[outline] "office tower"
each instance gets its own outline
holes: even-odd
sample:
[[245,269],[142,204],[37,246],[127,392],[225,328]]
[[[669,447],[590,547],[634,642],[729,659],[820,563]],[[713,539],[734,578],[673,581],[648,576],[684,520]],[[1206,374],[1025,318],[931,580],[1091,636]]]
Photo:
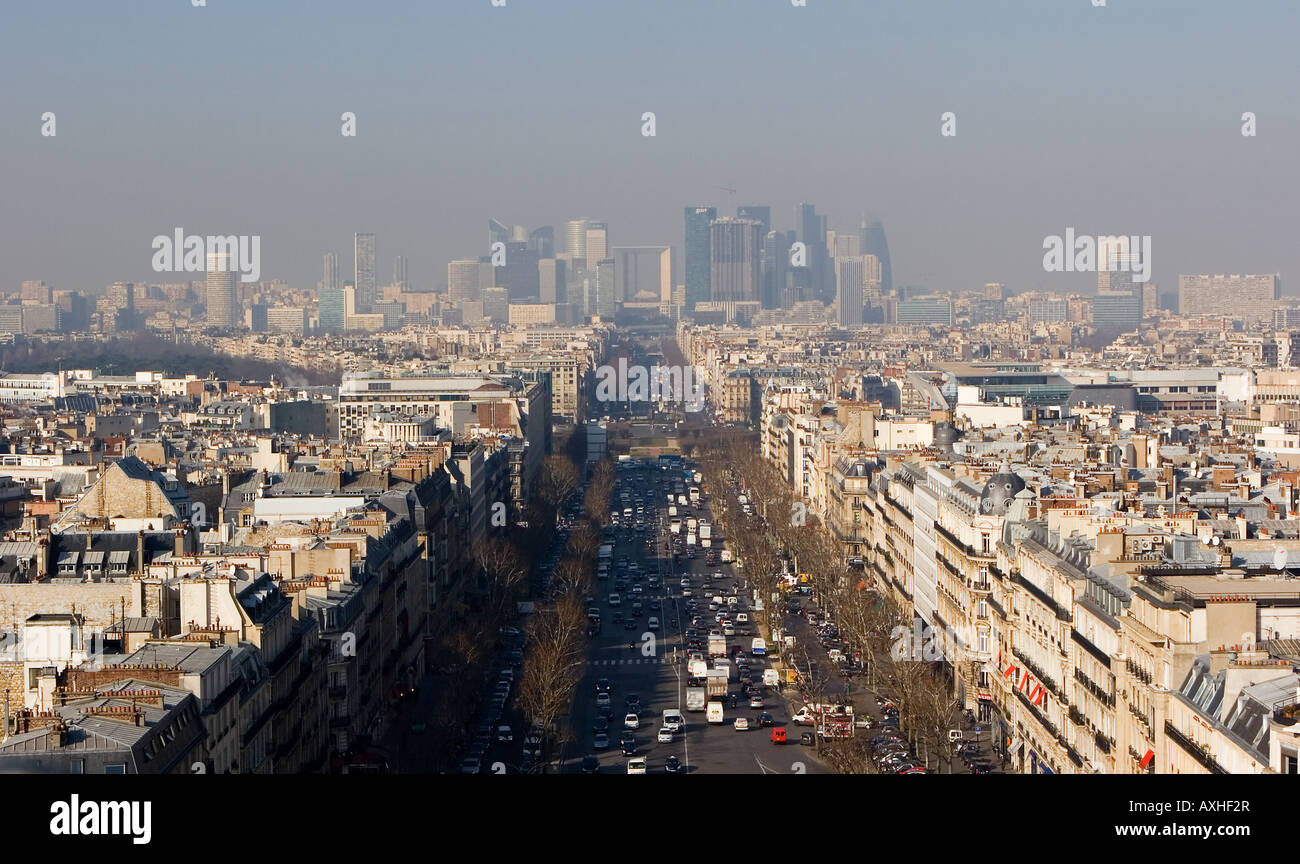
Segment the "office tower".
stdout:
[[243,317],[238,305],[237,278],[236,272],[232,267],[233,262],[229,253],[207,253],[206,264],[206,300],[207,306],[206,321],[209,326],[221,328],[232,328],[238,326]]
[[1274,308],[1280,298],[1280,276],[1275,274],[1251,275],[1179,275],[1178,310],[1183,315],[1228,315],[1249,325],[1272,320]]
[[540,292],[539,273],[539,259],[537,253],[530,249],[527,242],[512,241],[506,244],[505,266],[496,268],[496,287],[504,287],[508,289],[508,297],[511,302],[537,301]]
[[608,231],[606,223],[600,222],[590,222],[587,227],[585,240],[586,260],[588,269],[595,269],[598,263],[608,257]]
[[688,207],[684,209],[685,217],[684,270],[685,296],[685,305],[688,311],[693,309],[697,303],[711,301],[710,225],[717,215],[715,207]]
[[528,231],[525,226],[516,225],[512,227],[511,236],[511,242],[528,244],[530,240]]
[[587,260],[586,249],[586,233],[589,222],[586,218],[567,221],[565,228],[566,251],[572,258],[575,263],[581,263],[585,269]]
[[613,321],[616,314],[618,301],[617,296],[617,286],[616,265],[614,259],[609,258],[597,262],[596,269],[595,291],[596,295],[594,304],[595,314],[600,316],[604,321]]
[[351,329],[347,320],[358,314],[357,292],[354,283],[349,281],[344,283],[342,292],[344,300],[344,329]]
[[393,278],[392,284],[399,286],[401,291],[405,292],[409,290],[409,285],[407,271],[407,260],[405,256],[397,256],[394,260]]
[[723,217],[710,223],[710,280],[711,300],[717,302],[748,301],[758,300],[761,281],[760,261],[762,242],[762,224],[756,221]]
[[764,238],[771,229],[771,210],[770,206],[747,205],[737,206],[737,218],[752,220],[761,223],[762,229],[762,234]]
[[354,237],[354,278],[353,283],[356,289],[358,310],[366,313],[377,298],[375,243],[375,235],[371,233],[356,233]]
[[837,259],[842,257],[851,258],[861,255],[860,236],[856,233],[849,234],[834,232],[834,238],[833,243],[828,235],[828,244],[831,244],[831,252],[833,257]]
[[784,289],[788,264],[788,253],[783,232],[769,231],[764,238],[760,264],[762,283],[761,304],[764,309],[772,309],[781,308],[781,300]]
[[505,224],[494,218],[488,219],[489,229],[489,252],[496,243],[508,244],[512,241],[513,230],[511,226]]
[[795,275],[800,300],[815,299],[828,304],[834,300],[834,277],[826,242],[826,217],[817,214],[813,204],[801,203],[795,207],[795,224],[796,240],[806,245],[806,266],[802,268],[791,268]]
[[538,262],[539,278],[539,299],[542,304],[563,304],[567,302],[567,282],[566,261],[553,258],[543,258]]
[[529,248],[538,253],[539,259],[548,259],[555,258],[555,242],[554,229],[550,226],[543,226],[533,231],[529,236]]
[[447,282],[449,299],[458,303],[482,299],[481,260],[477,258],[470,259],[458,259],[450,261],[447,266]]
[[1007,293],[1004,284],[999,282],[992,282],[984,284],[983,295],[984,299],[1002,301],[1007,300]]
[[1124,333],[1136,331],[1141,325],[1142,313],[1142,298],[1140,292],[1117,290],[1109,290],[1105,293],[1100,293],[1093,298],[1092,307],[1093,311],[1092,322],[1095,329],[1099,331]]
[[892,273],[887,242],[883,225],[878,221],[873,221],[869,223],[864,223],[861,229],[862,239],[860,245],[863,253],[876,256],[880,263],[881,275],[880,283],[882,293],[886,295],[893,295]]
[[1145,317],[1159,314],[1159,298],[1158,285],[1153,282],[1147,282],[1141,284],[1140,290],[1142,295],[1142,305],[1144,318]]
[[338,279],[338,271],[337,256],[333,252],[324,254],[323,265],[323,278],[320,284],[318,294],[318,329],[323,332],[338,332],[343,330],[345,325],[344,299],[343,292]]
[[865,262],[862,256],[844,256],[835,258],[835,274],[837,286],[836,305],[837,323],[841,326],[853,328],[859,327],[863,322],[865,271]]
[[671,303],[672,269],[671,247],[662,246],[647,246],[643,247],[615,247],[612,256],[615,262],[615,297],[618,302],[652,302]]

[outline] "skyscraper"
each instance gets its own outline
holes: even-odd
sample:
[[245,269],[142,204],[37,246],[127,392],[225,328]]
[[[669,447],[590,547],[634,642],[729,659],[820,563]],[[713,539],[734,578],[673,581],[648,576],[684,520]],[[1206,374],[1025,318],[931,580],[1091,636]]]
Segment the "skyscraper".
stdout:
[[354,238],[354,285],[356,289],[356,300],[359,312],[367,312],[377,299],[375,244],[375,235],[371,233],[355,233]]
[[394,259],[393,284],[399,286],[403,292],[407,291],[409,287],[407,272],[407,260],[405,256],[398,256]]
[[238,307],[237,277],[229,254],[212,252],[207,255],[206,266],[207,322],[209,326],[224,328],[237,327],[243,317]]
[[769,231],[764,238],[760,264],[762,283],[761,301],[763,309],[776,309],[781,307],[789,261],[785,232]]
[[538,261],[539,279],[539,298],[541,303],[550,303],[563,304],[567,302],[567,282],[566,261],[553,258],[543,258]]
[[719,302],[758,300],[761,281],[760,259],[763,235],[761,223],[755,220],[724,218],[713,220],[710,226],[710,299]]
[[338,264],[336,254],[331,252],[324,255],[323,266],[323,275],[318,298],[318,327],[322,332],[338,332],[343,330],[345,325],[344,296],[338,277]]
[[837,313],[837,322],[843,327],[858,328],[863,322],[863,309],[864,305],[863,290],[865,282],[865,262],[863,256],[844,256],[835,258],[835,274],[837,285],[836,307]]
[[881,290],[884,295],[893,295],[892,273],[887,242],[883,226],[879,221],[873,221],[869,223],[864,223],[861,229],[861,253],[876,256],[880,262],[881,276]]
[[762,234],[765,236],[771,229],[771,210],[770,206],[751,205],[742,205],[737,207],[737,218],[753,220],[761,223],[762,229]]
[[824,216],[817,214],[813,204],[801,203],[795,207],[796,240],[806,245],[806,267],[796,269],[796,278],[799,284],[799,300],[815,299],[827,304],[833,302],[835,294],[834,277],[826,244],[826,220]]
[[538,253],[539,259],[549,259],[555,257],[555,242],[554,229],[550,226],[543,226],[530,233],[529,240],[530,249]]
[[585,242],[587,269],[595,269],[600,261],[608,258],[608,233],[607,224],[602,222],[590,222],[587,227]]
[[615,317],[617,308],[616,283],[617,281],[615,259],[609,258],[598,261],[595,269],[596,275],[596,291],[595,314],[599,315],[604,321],[613,321]]
[[685,288],[685,305],[688,311],[693,309],[697,303],[710,301],[711,297],[710,225],[717,215],[715,207],[686,207],[685,212],[684,276]]
[[447,282],[449,299],[457,303],[482,300],[482,292],[481,261],[477,258],[457,259],[447,263]]
[[540,291],[538,254],[529,248],[527,241],[521,242],[512,241],[506,244],[505,266],[496,268],[497,273],[496,286],[508,288],[508,297],[510,302],[538,301]]
[[512,227],[501,222],[493,218],[488,219],[489,227],[489,252],[494,244],[499,242],[505,244],[512,241],[513,231]]
[[589,222],[586,218],[567,221],[565,228],[566,250],[575,262],[581,262],[585,268],[587,258],[586,251],[586,233]]

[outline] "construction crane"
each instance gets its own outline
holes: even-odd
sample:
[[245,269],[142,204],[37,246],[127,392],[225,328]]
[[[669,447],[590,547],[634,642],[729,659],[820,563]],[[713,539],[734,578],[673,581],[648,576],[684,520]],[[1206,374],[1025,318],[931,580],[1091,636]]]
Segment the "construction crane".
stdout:
[[734,196],[738,190],[725,186],[716,185],[712,188],[722,190],[728,193],[727,204],[727,210],[729,211],[733,210]]

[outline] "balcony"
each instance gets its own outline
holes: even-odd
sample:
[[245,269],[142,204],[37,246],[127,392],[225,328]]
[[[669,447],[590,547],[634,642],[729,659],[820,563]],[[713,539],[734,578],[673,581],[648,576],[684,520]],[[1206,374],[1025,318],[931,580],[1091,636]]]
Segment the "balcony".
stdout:
[[1209,754],[1208,745],[1204,746],[1196,744],[1193,740],[1182,734],[1169,720],[1165,722],[1165,734],[1176,743],[1198,763],[1214,774],[1227,774],[1230,773]]
[[1099,751],[1106,754],[1110,753],[1115,744],[1114,740],[1104,735],[1100,732],[1096,732],[1094,740]]

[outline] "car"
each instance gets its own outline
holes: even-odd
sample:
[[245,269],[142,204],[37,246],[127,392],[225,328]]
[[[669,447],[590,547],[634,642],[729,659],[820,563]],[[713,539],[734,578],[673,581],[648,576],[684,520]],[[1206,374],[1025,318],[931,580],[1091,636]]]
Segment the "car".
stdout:
[[689,597],[693,596],[692,589],[689,587],[684,587],[682,590],[682,597]]
[[764,711],[759,714],[758,723],[760,727],[771,727],[775,725],[773,716],[771,713]]
[[752,709],[760,709],[764,707],[764,701],[761,695],[754,694],[750,696],[749,707]]
[[601,707],[610,705],[610,694],[607,692],[597,693],[596,700],[597,707]]
[[480,773],[481,763],[481,759],[470,757],[463,760],[461,764],[461,774],[476,774]]
[[800,737],[800,744],[804,746],[815,746],[815,739],[813,733],[802,733]]
[[733,728],[737,731],[748,731],[749,725],[747,718],[739,717],[733,721]]
[[986,775],[992,773],[992,766],[986,763],[972,763],[969,767],[971,774]]
[[639,717],[636,713],[629,713],[625,715],[624,722],[624,728],[629,729],[638,729],[640,724]]
[[638,709],[640,704],[640,699],[638,694],[634,693],[625,694],[625,705],[628,711],[634,711]]
[[672,730],[665,728],[660,728],[657,735],[657,743],[672,743],[674,736]]
[[497,731],[497,742],[508,743],[513,742],[514,739],[512,727],[508,725],[501,725]]
[[656,616],[652,616],[648,618],[647,629],[651,631],[657,631],[659,628],[659,620]]
[[599,763],[598,758],[594,755],[589,755],[583,758],[580,767],[581,774],[596,774],[599,770]]
[[609,722],[606,718],[598,716],[593,720],[593,732],[608,732]]
[[625,733],[620,739],[620,744],[622,752],[624,756],[632,756],[636,754],[637,745],[635,737],[630,733]]
[[681,763],[679,758],[675,756],[668,756],[665,761],[665,769],[666,773],[680,773],[681,769]]
[[624,627],[625,630],[629,631],[637,629],[637,622],[635,617],[630,616],[625,620]]
[[626,770],[627,774],[647,774],[647,760],[643,757],[629,759],[627,763]]
[[779,727],[773,727],[770,734],[770,739],[773,744],[783,744],[787,743],[787,730]]

